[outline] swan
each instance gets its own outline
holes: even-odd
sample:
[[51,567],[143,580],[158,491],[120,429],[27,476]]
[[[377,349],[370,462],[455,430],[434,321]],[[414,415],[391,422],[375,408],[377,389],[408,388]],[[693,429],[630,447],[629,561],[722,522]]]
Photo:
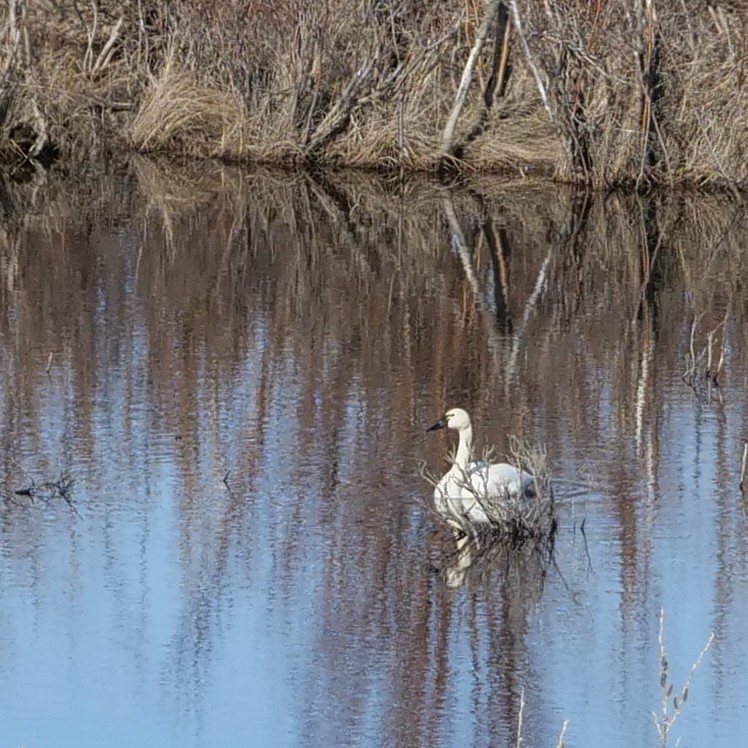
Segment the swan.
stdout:
[[473,443],[472,425],[468,413],[459,407],[447,411],[443,417],[426,430],[433,431],[445,428],[456,430],[459,438],[456,456],[450,469],[440,480],[434,490],[435,509],[455,528],[462,531],[466,522],[476,525],[491,523],[483,505],[488,500],[504,499],[523,500],[533,500],[537,494],[535,479],[530,473],[506,463],[471,462]]

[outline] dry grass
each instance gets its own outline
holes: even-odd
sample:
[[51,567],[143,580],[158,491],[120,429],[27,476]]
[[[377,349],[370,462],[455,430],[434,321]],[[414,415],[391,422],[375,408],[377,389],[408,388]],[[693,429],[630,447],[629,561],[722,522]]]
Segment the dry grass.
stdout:
[[165,151],[203,157],[238,159],[243,155],[244,131],[246,118],[243,104],[239,96],[202,84],[193,73],[178,66],[173,52],[168,58],[158,77],[154,78],[146,90],[139,110],[128,128],[128,139],[133,148],[142,152]]
[[[15,3],[15,14],[9,12],[8,3],[0,13],[0,27],[6,32],[0,40],[0,55],[5,61],[0,78],[5,83],[12,80],[13,85],[4,102],[4,116],[0,121],[5,147],[20,125],[32,129],[38,145],[45,139],[67,158],[79,162],[102,156],[122,129],[128,117],[134,110],[142,89],[144,68],[137,61],[137,3],[127,2],[120,5],[103,3],[79,4],[69,0],[54,3],[38,1]],[[6,150],[6,158],[17,159],[20,154]],[[14,28],[19,41],[14,45]]]
[[[653,14],[645,3],[632,7],[617,3],[537,3],[526,0],[491,2],[480,8],[454,0],[432,8],[408,2],[369,3],[249,0],[214,3],[196,0],[80,4],[73,0],[41,1],[4,7],[1,17],[0,70],[6,154],[15,157],[48,142],[72,159],[103,155],[113,144],[139,150],[232,160],[340,165],[395,171],[413,170],[528,171],[553,174],[560,180],[602,186],[618,185],[687,184],[737,190],[747,186],[743,166],[748,149],[748,97],[743,80],[748,53],[747,15],[691,0],[662,0]],[[10,135],[25,125],[32,143],[13,145]]]
[[561,143],[555,136],[553,125],[537,110],[515,120],[500,120],[488,134],[480,137],[471,149],[471,166],[478,171],[500,171],[516,169],[538,171],[542,173],[551,173],[554,165],[561,156]]
[[653,184],[721,185],[733,189],[747,185],[743,167],[748,146],[744,69],[748,54],[748,27],[745,13],[707,7],[693,0],[653,3],[643,3],[630,7],[616,3],[573,2],[567,6],[551,3],[512,2],[528,41],[523,51],[526,63],[536,72],[536,86],[544,93],[547,112],[563,143],[563,154],[555,166],[558,178],[603,186],[635,183],[640,189]]

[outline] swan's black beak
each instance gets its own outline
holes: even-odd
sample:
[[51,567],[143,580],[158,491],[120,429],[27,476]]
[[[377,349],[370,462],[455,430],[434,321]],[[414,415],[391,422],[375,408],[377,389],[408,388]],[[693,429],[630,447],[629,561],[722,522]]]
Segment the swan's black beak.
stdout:
[[445,428],[447,427],[447,422],[445,418],[442,418],[431,426],[426,429],[426,431],[433,431]]

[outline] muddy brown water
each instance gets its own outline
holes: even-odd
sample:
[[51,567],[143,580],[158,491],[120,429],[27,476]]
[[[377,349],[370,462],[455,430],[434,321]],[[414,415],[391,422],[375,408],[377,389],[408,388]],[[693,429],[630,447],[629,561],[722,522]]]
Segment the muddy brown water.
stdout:
[[[729,746],[748,729],[748,519],[739,489],[742,443],[748,436],[748,253],[745,209],[715,196],[590,196],[526,182],[451,190],[414,182],[403,186],[348,177],[241,174],[209,168],[199,175],[172,174],[138,160],[123,173],[76,188],[53,181],[8,190],[0,239],[0,682],[0,744],[7,746],[511,746],[555,746],[566,720],[566,746],[658,745],[662,700],[658,614],[662,608],[671,704],[712,632],[715,638],[695,674],[667,744]],[[456,553],[451,537],[433,516],[419,464],[442,471],[449,437],[423,431],[452,404],[471,411],[478,442],[505,454],[512,434],[544,446],[556,486],[559,526],[553,563],[504,547],[473,556]],[[724,356],[715,387],[704,383],[710,343],[712,372]],[[686,382],[693,351],[696,379]]]

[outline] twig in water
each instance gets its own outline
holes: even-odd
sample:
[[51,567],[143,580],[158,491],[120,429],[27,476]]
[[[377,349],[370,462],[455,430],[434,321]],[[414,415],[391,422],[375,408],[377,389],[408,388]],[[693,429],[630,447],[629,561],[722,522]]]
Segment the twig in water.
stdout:
[[582,521],[580,527],[580,532],[583,538],[584,542],[584,547],[588,565],[586,570],[589,572],[593,571],[593,566],[591,556],[589,550],[589,546],[586,534],[585,528],[586,520],[586,516]]
[[743,445],[743,449],[741,465],[740,480],[739,487],[741,492],[745,495],[746,491],[745,477],[746,473],[746,468],[748,460],[748,440],[746,440]]
[[669,733],[682,712],[683,707],[688,698],[691,682],[706,653],[713,643],[716,634],[712,632],[697,659],[692,666],[688,677],[679,694],[673,695],[674,685],[668,679],[668,660],[663,638],[664,620],[664,609],[661,608],[659,614],[659,629],[658,638],[660,658],[660,684],[662,695],[662,712],[660,718],[653,710],[652,715],[660,740],[661,746],[666,746]]
[[30,479],[30,485],[13,491],[16,496],[24,496],[30,498],[33,504],[37,498],[47,503],[56,498],[61,498],[79,518],[82,517],[74,505],[70,494],[77,476],[67,472],[63,472],[57,480],[40,483],[36,483],[32,476]]
[[69,507],[79,519],[83,519],[81,515],[76,508],[66,490],[61,489],[60,494],[61,498],[66,502]]
[[[712,390],[716,390],[721,405],[723,401],[723,395],[720,388],[719,377],[724,367],[725,355],[725,337],[724,330],[728,317],[726,312],[724,319],[715,327],[706,333],[706,343],[697,355],[695,341],[698,325],[704,313],[692,320],[689,345],[689,352],[686,356],[686,369],[681,379],[691,388],[696,396],[711,402]],[[717,359],[717,354],[715,337],[721,330]]]
[[235,498],[235,494],[230,485],[228,481],[229,476],[231,471],[229,469],[225,474],[222,480],[231,498]]

